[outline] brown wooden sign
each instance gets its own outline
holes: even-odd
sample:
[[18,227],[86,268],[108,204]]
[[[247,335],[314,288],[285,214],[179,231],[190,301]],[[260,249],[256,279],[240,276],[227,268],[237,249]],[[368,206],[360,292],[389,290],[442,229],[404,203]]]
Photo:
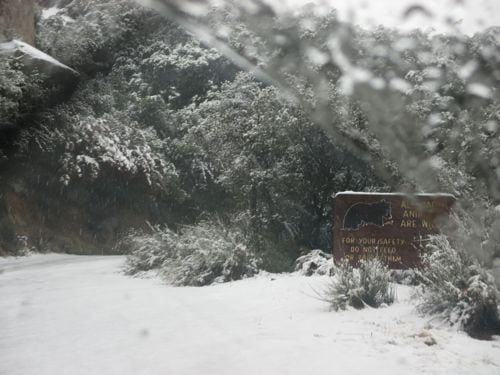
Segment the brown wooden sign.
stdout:
[[347,257],[354,266],[359,260],[377,256],[393,269],[406,269],[418,266],[420,261],[419,252],[421,242],[427,235],[438,233],[439,227],[448,217],[450,209],[456,199],[452,195],[444,194],[434,194],[408,195],[396,193],[365,193],[345,192],[336,194],[335,205],[333,253],[335,261]]

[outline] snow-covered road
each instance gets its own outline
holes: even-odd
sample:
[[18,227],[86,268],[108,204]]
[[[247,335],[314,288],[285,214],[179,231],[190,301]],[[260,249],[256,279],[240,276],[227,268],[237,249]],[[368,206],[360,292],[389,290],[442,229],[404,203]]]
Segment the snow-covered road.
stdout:
[[[25,258],[0,260],[0,375],[157,374],[167,375],[186,374],[200,375],[215,374],[399,374],[500,374],[500,338],[490,342],[474,340],[454,330],[428,326],[428,320],[417,316],[409,299],[409,288],[398,288],[399,302],[388,308],[341,312],[330,312],[326,304],[314,298],[314,290],[321,290],[328,280],[323,277],[308,278],[297,275],[263,275],[253,279],[201,288],[176,288],[164,285],[159,279],[138,279],[125,276],[120,272],[124,257],[83,257],[64,255],[37,255]],[[425,345],[430,335],[437,341],[436,346]]]

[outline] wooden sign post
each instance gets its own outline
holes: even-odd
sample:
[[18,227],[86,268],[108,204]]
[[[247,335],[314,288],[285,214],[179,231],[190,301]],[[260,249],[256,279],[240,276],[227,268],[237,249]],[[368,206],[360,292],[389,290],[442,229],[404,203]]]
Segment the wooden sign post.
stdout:
[[456,199],[450,194],[421,194],[412,196],[398,193],[367,193],[344,192],[335,194],[335,205],[333,253],[335,261],[347,257],[354,266],[359,260],[377,256],[392,269],[406,269],[418,266],[420,261],[420,243],[430,234],[435,234],[439,232],[439,227],[448,217],[450,209]]

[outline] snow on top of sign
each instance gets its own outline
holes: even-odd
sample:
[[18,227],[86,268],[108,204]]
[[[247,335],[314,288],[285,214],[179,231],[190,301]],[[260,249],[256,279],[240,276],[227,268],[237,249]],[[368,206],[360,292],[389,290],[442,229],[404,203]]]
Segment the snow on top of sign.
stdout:
[[348,191],[344,191],[342,192],[337,192],[334,196],[336,197],[340,195],[374,195],[397,196],[410,196],[408,197],[415,196],[441,196],[450,197],[455,199],[455,196],[451,194],[447,193],[420,193],[414,194],[399,192],[364,192]]

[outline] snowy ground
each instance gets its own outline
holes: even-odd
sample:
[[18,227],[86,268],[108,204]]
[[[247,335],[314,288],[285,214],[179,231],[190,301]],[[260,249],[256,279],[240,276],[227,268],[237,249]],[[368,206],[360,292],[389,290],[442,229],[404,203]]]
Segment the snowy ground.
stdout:
[[[218,374],[399,374],[500,374],[500,338],[490,341],[477,341],[451,329],[429,325],[428,319],[417,317],[409,300],[409,287],[398,288],[399,302],[387,308],[332,313],[326,304],[314,298],[313,289],[322,289],[327,281],[324,277],[308,278],[296,275],[268,275],[232,283],[200,288],[176,288],[167,286],[157,279],[133,279],[119,273],[124,257],[83,257],[64,255],[38,255],[19,259],[0,259],[0,375],[120,374]],[[424,344],[432,336],[438,344],[431,346]]]

